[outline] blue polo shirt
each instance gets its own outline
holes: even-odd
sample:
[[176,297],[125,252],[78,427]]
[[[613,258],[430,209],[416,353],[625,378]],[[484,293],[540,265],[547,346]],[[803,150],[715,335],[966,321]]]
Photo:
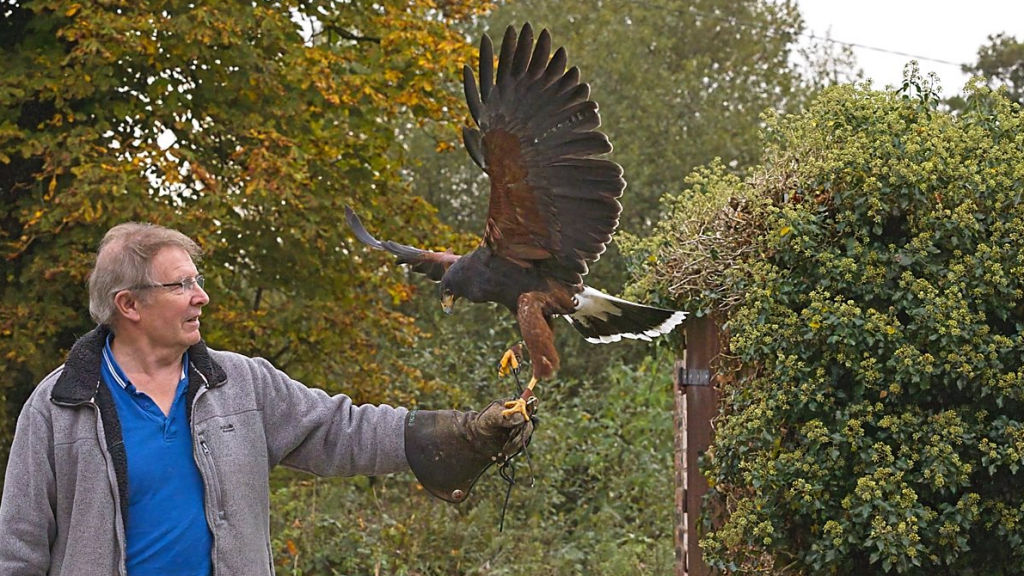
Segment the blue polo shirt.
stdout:
[[152,576],[172,574],[186,576],[209,576],[211,572],[211,554],[212,538],[205,515],[203,482],[193,456],[193,444],[186,414],[186,392],[188,387],[187,354],[183,357],[181,375],[171,409],[166,417],[151,397],[138,391],[119,367],[111,351],[112,334],[107,340],[104,350],[101,370],[102,378],[112,393],[120,422],[127,459],[128,516],[125,520],[127,568],[128,576]]

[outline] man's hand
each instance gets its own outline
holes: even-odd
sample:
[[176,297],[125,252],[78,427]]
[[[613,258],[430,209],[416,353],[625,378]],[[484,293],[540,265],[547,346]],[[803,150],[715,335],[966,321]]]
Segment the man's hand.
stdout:
[[[481,412],[437,411],[411,411],[406,420],[405,446],[406,456],[412,470],[424,488],[439,498],[456,503],[464,501],[478,478],[493,464],[501,464],[521,452],[528,443],[534,427],[532,419],[527,421],[520,412],[505,414],[504,401],[494,401]],[[536,401],[528,405],[527,410],[531,416],[536,408]]]

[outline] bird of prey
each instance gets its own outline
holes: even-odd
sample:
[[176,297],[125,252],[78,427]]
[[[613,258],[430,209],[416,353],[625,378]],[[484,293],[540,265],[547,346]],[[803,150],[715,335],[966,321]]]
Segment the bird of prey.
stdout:
[[[535,44],[533,31],[527,23],[518,34],[510,25],[504,34],[495,75],[492,41],[484,34],[479,48],[479,86],[469,65],[463,71],[466,102],[477,127],[463,127],[463,140],[470,157],[489,177],[490,193],[482,243],[468,255],[430,251],[388,241],[379,241],[367,232],[351,208],[346,207],[347,221],[358,239],[373,248],[388,251],[417,271],[440,283],[441,304],[448,313],[457,299],[501,303],[514,314],[532,365],[532,377],[521,398],[506,405],[507,412],[522,412],[527,419],[526,405],[538,380],[550,378],[560,366],[554,343],[552,318],[561,316],[590,342],[603,343],[628,338],[647,340],[669,332],[684,320],[686,313],[641,305],[605,294],[582,283],[590,264],[599,259],[617,226],[621,208],[618,199],[626,186],[621,166],[605,157],[613,147],[601,131],[597,103],[590,99],[589,85],[581,82],[578,67],[567,68],[566,50],[560,47],[551,55],[552,41],[547,29],[540,32]],[[502,366],[513,359],[506,353]]]

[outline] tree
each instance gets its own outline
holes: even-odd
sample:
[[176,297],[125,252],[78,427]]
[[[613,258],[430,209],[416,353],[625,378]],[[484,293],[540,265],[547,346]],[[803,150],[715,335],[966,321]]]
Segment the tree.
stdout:
[[963,72],[985,78],[987,85],[992,88],[1005,87],[1009,98],[1018,103],[1024,105],[1024,43],[1017,40],[1015,36],[1010,36],[1004,33],[988,36],[989,43],[980,47],[978,51],[978,59],[976,63],[962,66]]
[[406,282],[363,262],[365,249],[353,246],[341,216],[344,203],[356,204],[366,215],[389,215],[374,223],[385,232],[405,226],[392,216],[402,211],[423,229],[435,223],[422,203],[412,198],[400,179],[396,137],[401,131],[432,119],[443,123],[454,102],[436,84],[454,76],[468,48],[450,24],[478,13],[486,4],[456,1],[352,3],[306,1],[220,5],[188,2],[81,2],[40,0],[3,3],[0,37],[0,202],[0,368],[7,420],[0,422],[0,446],[8,446],[14,417],[34,384],[56,365],[77,336],[90,329],[84,284],[94,250],[106,228],[126,220],[152,221],[175,227],[200,241],[207,255],[202,265],[213,299],[203,333],[212,346],[266,357],[296,377],[364,400],[409,401],[437,386],[401,362],[401,352],[418,334],[399,307],[410,295]]
[[864,77],[864,71],[858,67],[856,55],[851,46],[834,40],[829,31],[824,38],[812,37],[808,43],[797,50],[802,62],[801,74],[807,91],[805,97],[809,102],[817,92],[827,87],[840,84],[848,84],[863,81]]
[[[912,72],[902,92],[878,92],[848,85],[826,90],[804,114],[770,118],[761,166],[744,182],[713,166],[692,176],[689,189],[667,200],[668,214],[654,237],[636,245],[635,259],[649,285],[704,310],[726,314],[732,356],[722,366],[723,411],[707,461],[709,480],[729,515],[702,538],[702,546],[713,565],[739,573],[898,574],[1016,574],[1024,558],[1024,498],[1018,488],[1024,468],[1024,253],[1024,153],[1019,106],[978,85],[969,90],[966,109],[957,116],[939,109],[935,91]],[[704,256],[713,270],[727,270],[728,280],[696,276],[696,258]],[[685,245],[676,233],[703,224],[710,234]],[[737,235],[725,241],[716,229]]]

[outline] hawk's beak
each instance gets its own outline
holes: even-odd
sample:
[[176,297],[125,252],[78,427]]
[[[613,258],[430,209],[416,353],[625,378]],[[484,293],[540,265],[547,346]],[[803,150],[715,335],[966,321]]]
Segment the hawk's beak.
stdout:
[[455,296],[452,294],[446,294],[442,296],[441,301],[442,307],[445,313],[451,314],[455,300]]

